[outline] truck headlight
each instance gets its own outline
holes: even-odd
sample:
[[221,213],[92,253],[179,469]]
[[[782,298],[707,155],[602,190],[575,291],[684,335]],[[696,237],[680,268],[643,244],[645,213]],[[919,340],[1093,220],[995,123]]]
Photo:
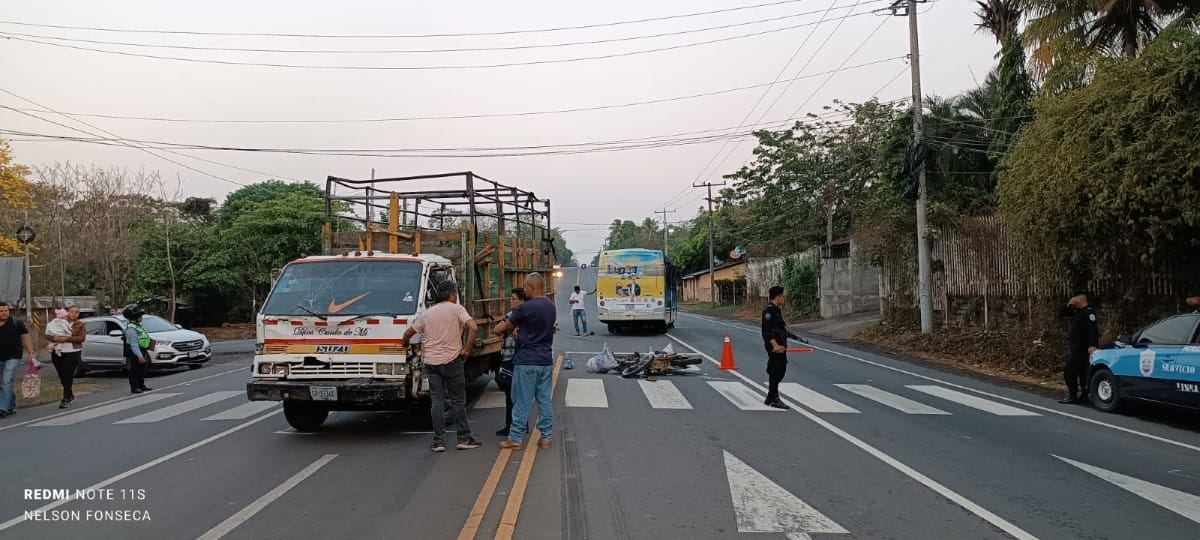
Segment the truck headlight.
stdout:
[[271,364],[263,363],[258,365],[258,373],[260,374],[267,375],[271,373]]
[[287,376],[289,373],[289,366],[286,364],[272,364],[272,374],[275,375]]
[[382,375],[393,375],[393,363],[377,363],[375,370],[377,374]]

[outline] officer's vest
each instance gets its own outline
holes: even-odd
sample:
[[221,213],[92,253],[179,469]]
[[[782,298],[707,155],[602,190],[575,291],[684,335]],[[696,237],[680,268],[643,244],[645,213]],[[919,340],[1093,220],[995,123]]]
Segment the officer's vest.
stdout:
[[141,350],[149,350],[151,343],[151,339],[148,333],[141,324],[135,323],[130,323],[135,329],[138,339],[138,345]]

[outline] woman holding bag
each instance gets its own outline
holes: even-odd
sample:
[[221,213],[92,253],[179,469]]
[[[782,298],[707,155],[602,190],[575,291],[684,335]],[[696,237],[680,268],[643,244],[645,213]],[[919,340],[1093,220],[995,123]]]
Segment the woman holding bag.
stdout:
[[56,312],[60,316],[47,325],[46,335],[51,344],[51,357],[63,389],[63,398],[58,408],[67,409],[75,399],[73,392],[73,380],[81,360],[83,344],[86,338],[86,329],[84,324],[79,321],[80,309],[76,306],[70,306],[66,311],[60,310]]

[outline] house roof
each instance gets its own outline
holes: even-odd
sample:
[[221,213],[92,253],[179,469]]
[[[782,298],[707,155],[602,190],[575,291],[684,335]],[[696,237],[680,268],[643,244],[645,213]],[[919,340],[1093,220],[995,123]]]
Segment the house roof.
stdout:
[[[714,272],[727,268],[745,264],[746,261],[742,260],[736,261],[729,261],[716,266],[713,269]],[[683,276],[683,280],[695,278],[707,274],[709,270],[701,270],[703,271],[696,272]]]

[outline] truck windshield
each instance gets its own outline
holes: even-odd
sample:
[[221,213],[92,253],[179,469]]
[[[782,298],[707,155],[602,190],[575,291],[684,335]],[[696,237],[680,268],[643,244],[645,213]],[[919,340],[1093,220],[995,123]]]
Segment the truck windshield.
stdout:
[[420,292],[422,263],[413,261],[375,261],[332,260],[288,265],[280,275],[262,310],[263,315],[287,315],[300,316],[313,314],[342,316],[387,315],[410,315],[415,313]]

